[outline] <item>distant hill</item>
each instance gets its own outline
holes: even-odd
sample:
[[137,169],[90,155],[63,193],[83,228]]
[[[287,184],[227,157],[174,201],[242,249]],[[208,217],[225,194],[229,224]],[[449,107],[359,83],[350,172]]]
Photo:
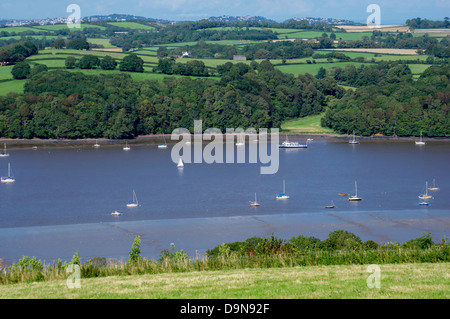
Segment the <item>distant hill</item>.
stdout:
[[231,23],[236,22],[255,21],[276,23],[276,21],[260,16],[235,16],[221,15],[223,16],[215,17],[211,17],[207,19],[207,20],[215,22],[222,22]]
[[110,21],[119,22],[131,20],[143,20],[148,21],[166,23],[164,22],[169,22],[168,20],[158,19],[132,15],[126,14],[113,14],[109,15],[96,15],[83,18],[82,20],[86,22],[105,21]]

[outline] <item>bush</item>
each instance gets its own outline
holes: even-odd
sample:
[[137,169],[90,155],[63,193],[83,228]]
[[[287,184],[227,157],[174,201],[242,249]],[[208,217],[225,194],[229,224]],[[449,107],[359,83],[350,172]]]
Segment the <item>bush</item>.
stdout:
[[30,69],[31,71],[30,65],[26,62],[20,62],[16,64],[15,64],[11,71],[11,75],[12,74],[14,79],[25,79],[30,73]]

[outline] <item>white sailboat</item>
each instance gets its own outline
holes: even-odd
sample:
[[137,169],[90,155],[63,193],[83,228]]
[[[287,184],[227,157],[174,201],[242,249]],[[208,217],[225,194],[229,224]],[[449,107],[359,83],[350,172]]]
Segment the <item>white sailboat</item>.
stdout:
[[238,146],[243,146],[245,145],[244,140],[242,137],[242,134],[239,134],[238,141],[235,145]]
[[126,141],[126,144],[123,148],[124,151],[129,151],[131,149]]
[[9,153],[7,153],[6,148],[6,143],[4,143],[4,150],[1,154],[0,152],[0,157],[9,157]]
[[133,191],[133,200],[125,205],[128,207],[136,207],[138,206],[138,202],[137,197],[134,190]]
[[359,197],[358,198],[357,189],[357,183],[355,180],[355,195],[352,196],[347,199],[350,201],[359,201],[363,199]]
[[178,168],[184,168],[184,164],[182,159],[180,158],[177,165]]
[[99,145],[96,139],[95,145],[94,143],[93,147],[96,148],[100,147],[100,143]]
[[428,186],[428,190],[434,191],[438,191],[439,189],[440,188],[436,186],[435,179],[433,179],[433,186],[429,187]]
[[276,199],[278,200],[279,199],[281,200],[288,199],[291,197],[285,193],[285,180],[283,180],[283,193],[279,194],[276,195]]
[[419,141],[415,141],[415,144],[418,145],[424,145],[427,143],[423,141],[422,132],[421,130],[420,135]]
[[360,143],[356,140],[355,136],[355,132],[353,129],[353,136],[352,140],[349,141],[349,144],[358,144]]
[[163,135],[164,143],[159,144],[158,147],[159,148],[167,148],[167,144],[164,136]]
[[434,198],[430,195],[428,195],[428,182],[426,181],[425,193],[418,196],[418,198],[424,200],[431,199]]
[[334,202],[332,201],[331,200],[331,204],[324,207],[327,208],[334,208],[335,206],[334,207]]
[[261,205],[257,202],[256,193],[255,191],[255,201],[251,202],[253,201],[250,202],[250,207],[258,207]]
[[12,176],[10,167],[10,163],[8,163],[8,176],[4,177],[1,177],[1,183],[11,183],[15,182],[15,178]]

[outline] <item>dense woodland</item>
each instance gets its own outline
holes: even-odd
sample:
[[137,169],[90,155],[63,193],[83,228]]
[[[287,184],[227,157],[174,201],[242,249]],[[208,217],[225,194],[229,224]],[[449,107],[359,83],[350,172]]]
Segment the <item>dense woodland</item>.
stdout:
[[162,83],[155,81],[134,81],[128,74],[90,76],[82,74],[63,71],[43,71],[31,77],[25,86],[25,93],[21,95],[13,94],[0,98],[0,136],[15,138],[86,138],[91,137],[128,138],[143,134],[160,133],[171,133],[175,128],[184,127],[193,131],[194,120],[202,119],[205,128],[214,127],[221,129],[243,127],[263,128],[279,127],[282,120],[291,117],[305,116],[322,112],[326,105],[327,95],[340,99],[345,91],[329,78],[318,79],[311,75],[295,77],[276,70],[270,62],[262,61],[256,70],[244,63],[230,64],[223,67],[221,80],[166,77]]
[[424,134],[430,136],[450,136],[450,66],[432,66],[423,73],[417,81],[413,80],[410,70],[407,65],[395,63],[381,63],[375,66],[362,66],[358,68],[349,65],[344,68],[336,68],[329,71],[328,75],[341,83],[359,87],[355,90],[348,90],[342,99],[334,99],[330,102],[322,122],[323,126],[329,127],[340,133],[348,134],[355,130],[357,134],[366,135],[379,134],[405,136]]

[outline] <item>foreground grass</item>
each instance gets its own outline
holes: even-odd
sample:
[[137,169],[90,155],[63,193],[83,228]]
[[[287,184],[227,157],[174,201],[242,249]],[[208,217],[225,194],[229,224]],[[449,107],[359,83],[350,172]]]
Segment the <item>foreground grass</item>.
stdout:
[[173,299],[236,298],[240,299],[251,298],[263,299],[267,298],[312,299],[366,298],[375,299],[397,298],[416,299],[450,299],[449,278],[450,263],[408,263],[406,264],[388,264],[380,265],[380,288],[368,288],[367,278],[373,273],[367,271],[367,265],[340,265],[275,268],[263,269],[259,268],[249,269],[206,271],[136,275],[81,279],[81,288],[67,288],[66,280],[0,285],[0,298],[75,299],[143,298],[154,299],[166,298]]
[[331,129],[321,126],[320,123],[321,119],[324,115],[324,113],[321,114],[308,116],[302,118],[292,119],[286,121],[282,123],[281,128],[282,132],[299,133],[335,133]]

